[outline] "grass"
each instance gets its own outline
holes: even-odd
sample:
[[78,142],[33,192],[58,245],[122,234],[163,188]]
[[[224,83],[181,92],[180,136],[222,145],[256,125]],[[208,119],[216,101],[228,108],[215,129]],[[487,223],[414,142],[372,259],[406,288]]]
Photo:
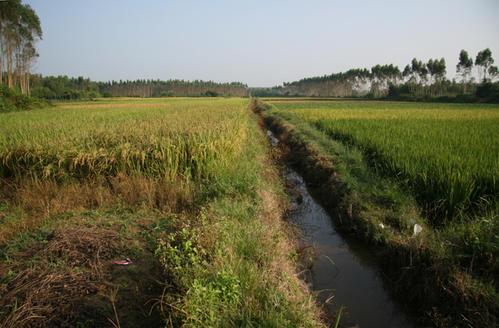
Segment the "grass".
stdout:
[[[260,104],[267,126],[274,130],[290,148],[290,162],[314,188],[315,195],[329,210],[336,219],[339,228],[350,232],[374,246],[389,283],[403,302],[418,306],[418,312],[424,323],[442,327],[459,326],[469,321],[473,326],[494,326],[497,321],[498,300],[497,289],[498,284],[499,226],[496,189],[497,159],[497,133],[493,127],[497,122],[497,107],[481,105],[413,104],[388,102],[272,100],[268,105]],[[473,192],[453,203],[453,193],[459,183],[473,187]],[[413,227],[416,222],[423,227],[423,233],[413,238]],[[417,180],[426,175],[426,184]],[[475,163],[460,160],[464,158]],[[455,174],[459,179],[451,179]]]
[[[247,99],[195,99],[183,98],[144,100],[130,99],[75,103],[58,103],[55,107],[34,111],[2,114],[0,144],[0,270],[2,278],[0,282],[0,322],[7,327],[22,326],[28,323],[43,326],[76,325],[86,327],[102,325],[220,327],[234,326],[301,327],[321,326],[318,309],[305,288],[296,276],[294,264],[290,259],[293,248],[280,217],[284,200],[278,175],[269,162],[265,137],[247,109]],[[135,261],[130,267],[119,267],[111,263],[127,257]]]

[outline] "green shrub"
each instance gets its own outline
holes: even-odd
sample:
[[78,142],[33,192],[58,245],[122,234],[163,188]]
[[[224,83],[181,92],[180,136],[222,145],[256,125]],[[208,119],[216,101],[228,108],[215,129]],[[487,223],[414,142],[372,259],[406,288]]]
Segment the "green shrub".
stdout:
[[45,102],[35,98],[21,94],[19,91],[11,89],[4,85],[0,86],[0,112],[4,112],[19,111],[28,110],[41,107],[45,104]]
[[486,82],[488,83],[484,83],[477,88],[476,92],[476,96],[489,102],[498,103],[499,103],[499,82],[494,83]]

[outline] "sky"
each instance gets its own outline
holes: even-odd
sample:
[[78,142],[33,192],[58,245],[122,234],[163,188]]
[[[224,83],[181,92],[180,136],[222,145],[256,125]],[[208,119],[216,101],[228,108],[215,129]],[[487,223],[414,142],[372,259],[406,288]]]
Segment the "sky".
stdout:
[[442,57],[446,58],[448,77],[454,77],[459,51],[464,48],[474,57],[479,50],[489,47],[499,65],[499,0],[421,0],[417,1],[399,0],[300,0],[142,0],[23,0],[34,8],[40,18],[44,35],[38,46],[40,56],[34,66],[34,71],[46,75],[84,76],[99,81],[134,79],[198,79],[222,82],[241,81],[253,87],[267,87],[308,77],[329,74],[355,68],[369,68],[376,64],[396,64],[402,69],[414,57],[424,60]]

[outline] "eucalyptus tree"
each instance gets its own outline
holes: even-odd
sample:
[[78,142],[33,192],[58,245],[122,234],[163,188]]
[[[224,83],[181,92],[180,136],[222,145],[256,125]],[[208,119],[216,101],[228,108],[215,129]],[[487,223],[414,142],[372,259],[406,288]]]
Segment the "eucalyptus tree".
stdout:
[[463,89],[463,93],[467,93],[467,87],[471,74],[473,65],[473,61],[466,50],[462,49],[459,55],[459,61],[456,67],[456,70],[459,75],[461,75],[462,79]]
[[481,67],[480,71],[479,69],[479,75],[480,73],[483,82],[485,82],[488,80],[487,75],[491,66],[493,65],[494,61],[491,50],[487,48],[477,53],[475,61],[475,65]]
[[38,55],[36,51],[35,45],[38,40],[42,38],[42,31],[39,18],[34,10],[28,4],[22,4],[20,0],[0,1],[0,84],[4,84],[4,71],[7,75],[7,84],[9,88],[19,87],[23,93],[29,94],[29,85],[30,69],[33,61]]
[[405,67],[403,75],[409,76],[409,84],[411,92],[413,93],[422,95],[424,91],[424,85],[426,84],[427,80],[428,71],[426,65],[420,60],[413,58],[409,67],[409,64]]
[[384,78],[382,70],[381,65],[377,64],[371,68],[371,75],[370,73],[371,81],[371,93],[376,97],[380,95]]
[[392,64],[387,65],[376,65],[371,68],[372,92],[376,95],[386,93],[390,84],[397,84],[400,77],[401,77],[401,73],[398,67]]
[[386,78],[387,78],[389,83],[394,84],[398,84],[399,80],[402,76],[402,74],[398,66],[391,64],[387,65],[384,66],[384,67]]
[[490,66],[488,70],[489,77],[490,81],[494,81],[495,78],[499,77],[499,70],[497,66]]
[[439,59],[429,59],[426,65],[426,68],[430,76],[430,94],[434,93],[438,89],[440,84],[444,80],[446,72],[446,67],[445,58]]
[[409,79],[412,75],[412,70],[410,65],[408,63],[404,68],[402,72],[402,77],[405,79]]
[[368,84],[371,76],[371,74],[369,70],[365,68],[361,69],[353,69],[349,71],[351,73],[354,83],[353,87],[355,92],[359,93],[366,89],[366,85]]

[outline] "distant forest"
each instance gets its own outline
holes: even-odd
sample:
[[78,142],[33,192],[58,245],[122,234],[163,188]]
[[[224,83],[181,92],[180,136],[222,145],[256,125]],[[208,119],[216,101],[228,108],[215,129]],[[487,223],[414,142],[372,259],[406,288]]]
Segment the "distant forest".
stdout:
[[402,70],[393,64],[385,65],[375,65],[371,69],[361,68],[351,69],[345,72],[335,73],[318,77],[306,78],[271,88],[252,88],[250,92],[252,96],[295,96],[318,97],[352,97],[385,98],[412,100],[429,100],[434,99],[467,101],[481,100],[499,102],[499,83],[494,82],[499,76],[498,68],[494,64],[492,53],[488,48],[477,53],[474,61],[465,49],[459,53],[459,62],[456,68],[457,79],[450,80],[446,78],[447,70],[445,58],[431,59],[426,63],[415,58]]
[[66,76],[46,76],[34,75],[32,78],[32,95],[39,98],[50,99],[71,100],[102,97],[157,97],[180,96],[191,96],[195,97],[204,96],[212,97],[217,96],[235,96],[244,97],[248,95],[248,89],[247,85],[237,82],[227,83],[218,83],[210,81],[201,81],[197,80],[193,81],[173,80],[164,81],[160,80],[111,81],[107,82],[96,82],[84,77],[71,78]]
[[113,81],[105,83],[98,83],[99,90],[103,96],[123,96],[146,97],[184,96],[233,96],[244,97],[248,95],[247,85],[238,82],[224,83],[218,83],[210,81],[203,81],[197,80],[193,81],[175,80],[162,81],[160,80],[138,80],[134,81],[121,81],[117,82]]

